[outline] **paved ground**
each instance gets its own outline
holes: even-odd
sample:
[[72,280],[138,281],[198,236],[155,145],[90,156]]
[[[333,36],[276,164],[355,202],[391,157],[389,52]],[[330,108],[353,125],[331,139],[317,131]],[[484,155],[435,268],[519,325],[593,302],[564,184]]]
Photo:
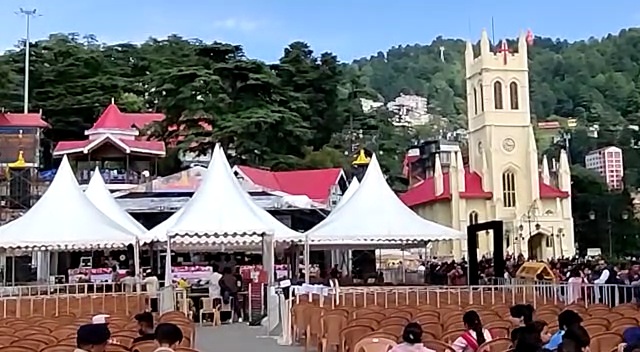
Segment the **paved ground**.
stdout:
[[202,352],[280,352],[284,351],[289,352],[301,352],[302,348],[298,347],[284,346],[279,346],[275,338],[267,337],[266,329],[262,327],[249,327],[247,324],[241,323],[230,325],[225,325],[217,327],[198,327],[196,331],[196,341],[195,348]]

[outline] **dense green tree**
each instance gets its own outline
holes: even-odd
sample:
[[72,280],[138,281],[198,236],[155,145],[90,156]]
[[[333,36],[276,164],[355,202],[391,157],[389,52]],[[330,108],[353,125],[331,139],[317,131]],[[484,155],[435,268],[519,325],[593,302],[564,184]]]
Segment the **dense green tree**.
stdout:
[[[247,57],[240,46],[224,43],[206,43],[174,35],[164,39],[151,39],[139,45],[130,43],[102,44],[94,35],[53,34],[31,45],[31,73],[30,110],[42,109],[52,128],[45,133],[51,143],[84,137],[83,131],[93,123],[101,110],[114,98],[125,111],[157,111],[166,114],[166,120],[149,128],[150,136],[170,142],[179,148],[205,153],[217,142],[223,143],[238,162],[281,169],[345,165],[355,149],[363,147],[379,153],[381,162],[393,183],[400,172],[402,155],[412,140],[436,136],[443,131],[464,127],[466,123],[464,72],[464,41],[438,37],[428,45],[399,46],[349,64],[343,63],[332,53],[315,54],[310,45],[303,42],[295,42],[286,47],[279,62],[270,66]],[[604,145],[616,144],[625,150],[626,184],[633,188],[640,187],[640,134],[634,126],[640,124],[640,29],[631,28],[605,38],[574,42],[537,37],[530,51],[530,79],[532,116],[536,121],[578,119],[577,128],[563,130],[570,135],[570,158],[572,163],[582,163],[586,152]],[[422,95],[427,98],[435,119],[433,124],[413,129],[394,127],[394,114],[384,109],[364,112],[359,101],[363,98],[386,102],[402,93]],[[24,43],[19,43],[15,49],[0,56],[0,107],[21,112],[24,63]],[[557,158],[559,145],[550,137],[540,138],[541,151]],[[598,137],[593,137],[593,126],[598,126]]]

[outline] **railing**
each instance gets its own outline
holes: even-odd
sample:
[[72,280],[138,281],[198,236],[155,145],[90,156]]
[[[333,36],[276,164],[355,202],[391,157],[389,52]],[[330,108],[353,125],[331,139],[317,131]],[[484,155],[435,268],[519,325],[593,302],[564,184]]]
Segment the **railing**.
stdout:
[[634,301],[640,301],[640,286],[618,285],[596,285],[592,284],[574,285],[563,283],[542,283],[526,284],[514,283],[501,285],[457,286],[416,286],[394,287],[385,286],[371,287],[342,287],[338,289],[299,288],[302,295],[295,296],[297,301],[301,299],[318,300],[319,304],[335,306],[339,305],[359,307],[364,307],[371,305],[386,307],[405,305],[433,305],[437,307],[449,305],[493,305],[500,304],[508,306],[527,303],[536,306],[552,304],[559,305],[580,304],[586,307],[595,303],[603,303],[611,306]]

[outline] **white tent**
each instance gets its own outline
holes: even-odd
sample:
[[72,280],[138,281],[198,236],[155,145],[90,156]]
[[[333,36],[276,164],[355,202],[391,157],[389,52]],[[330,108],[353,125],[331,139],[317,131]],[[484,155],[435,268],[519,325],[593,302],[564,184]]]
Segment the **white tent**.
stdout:
[[306,233],[311,244],[323,245],[339,245],[382,244],[386,243],[403,244],[442,240],[462,239],[465,235],[461,232],[424,219],[415,213],[402,202],[387,184],[375,154],[371,159],[368,169],[357,190],[346,202],[335,210],[324,220]]
[[174,225],[178,219],[183,213],[185,208],[183,207],[174,213],[168,218],[164,221],[153,228],[144,234],[140,236],[141,243],[156,242],[167,242],[167,233],[170,228],[174,226]]
[[136,242],[136,236],[100,211],[81,191],[67,158],[65,156],[51,184],[40,200],[21,217],[5,225],[0,228],[0,248],[16,248],[38,250],[63,250],[105,248],[120,248]]
[[167,234],[173,242],[188,244],[235,244],[239,245],[258,244],[262,242],[262,235],[273,235],[275,241],[286,242],[304,240],[304,235],[289,228],[253,202],[249,194],[243,190],[233,174],[227,159],[221,147],[217,144],[213,153],[211,162],[199,188],[188,203],[183,207],[182,212],[173,225],[168,227]]
[[98,168],[96,168],[85,191],[86,197],[101,211],[110,218],[135,235],[139,236],[147,232],[147,229],[145,228],[136,220],[123,209],[117,203],[107,188]]
[[345,192],[337,205],[333,210],[334,211],[338,209],[347,203],[347,202],[359,188],[360,184],[357,178],[355,176]]

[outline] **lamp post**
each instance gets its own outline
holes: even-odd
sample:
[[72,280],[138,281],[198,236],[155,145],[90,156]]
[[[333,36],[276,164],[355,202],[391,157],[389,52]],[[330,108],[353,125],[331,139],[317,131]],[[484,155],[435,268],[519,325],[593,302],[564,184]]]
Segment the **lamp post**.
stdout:
[[[613,245],[612,226],[613,224],[611,210],[611,205],[610,202],[607,206],[606,214],[608,238],[609,256],[610,260],[613,256]],[[597,215],[595,211],[591,210],[588,214],[590,220],[596,220]],[[629,212],[625,210],[619,215],[623,220],[627,220],[629,216]]]
[[25,55],[24,82],[24,105],[23,110],[24,114],[27,114],[29,110],[28,103],[29,105],[29,93],[30,53],[30,28],[31,18],[37,15],[36,9],[28,9],[20,8],[16,14],[20,15],[25,17],[26,23]]
[[[520,252],[522,252],[522,240],[524,240],[523,232],[524,228],[524,223],[526,223],[528,228],[529,236],[529,241],[533,233],[532,225],[535,221],[534,227],[536,231],[540,230],[541,226],[538,222],[536,211],[537,210],[535,202],[528,208],[527,212],[520,217],[520,225],[518,226],[520,238],[519,240],[520,244]],[[531,252],[527,254],[531,257]]]

